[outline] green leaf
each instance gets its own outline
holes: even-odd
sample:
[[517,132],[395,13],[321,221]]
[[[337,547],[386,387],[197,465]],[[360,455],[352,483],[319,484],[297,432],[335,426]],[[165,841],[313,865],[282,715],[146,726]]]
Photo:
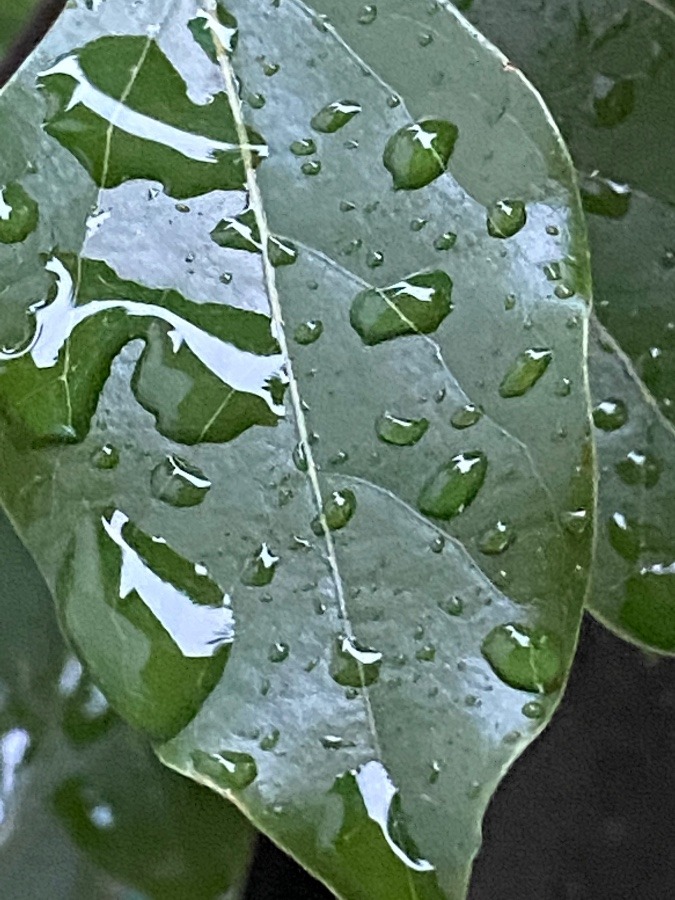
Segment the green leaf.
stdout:
[[57,900],[87,900],[131,894],[175,900],[211,900],[225,896],[234,900],[242,895],[253,841],[252,829],[233,807],[162,767],[153,756],[145,738],[121,722],[65,646],[56,624],[50,595],[30,558],[3,515],[0,524],[3,565],[0,604],[3,626],[0,635],[0,750],[3,776],[0,803],[2,814],[2,847],[0,851],[0,894],[7,899],[50,896]]
[[627,0],[610,9],[598,0],[585,0],[574,8],[561,1],[547,4],[545,15],[534,15],[530,2],[505,5],[494,0],[480,0],[472,6],[471,17],[493,38],[512,51],[515,60],[535,79],[562,125],[579,168],[602,173],[582,179],[582,194],[587,211],[594,275],[595,319],[591,334],[590,374],[600,471],[597,556],[589,609],[615,632],[653,651],[675,654],[675,483],[668,462],[675,448],[675,318],[671,312],[675,281],[675,173],[672,162],[673,141],[672,86],[675,75],[675,8],[665,0],[661,4]]
[[218,18],[208,2],[129,1],[66,13],[1,98],[0,130],[4,180],[19,183],[40,206],[36,227],[23,241],[0,248],[3,297],[0,390],[3,500],[56,596],[63,627],[97,683],[124,717],[151,735],[164,762],[222,793],[342,897],[463,897],[479,841],[482,814],[503,771],[549,720],[564,685],[576,643],[591,553],[593,486],[585,362],[590,281],[583,218],[569,157],[551,120],[527,82],[447,5],[432,8],[425,0],[384,0],[365,24],[361,2],[233,0]]

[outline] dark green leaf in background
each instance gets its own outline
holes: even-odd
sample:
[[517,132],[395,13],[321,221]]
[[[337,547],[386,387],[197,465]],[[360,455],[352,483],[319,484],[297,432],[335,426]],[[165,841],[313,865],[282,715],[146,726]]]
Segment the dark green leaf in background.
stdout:
[[344,897],[463,897],[485,806],[504,770],[550,718],[570,668],[586,587],[593,532],[593,465],[585,368],[589,289],[585,228],[569,158],[549,115],[523,78],[446,4],[387,0],[364,12],[361,2],[230,2],[221,14],[195,0],[150,0],[70,8],[0,100],[0,184],[19,186],[39,207],[3,196],[17,239],[0,246],[0,389],[3,501],[57,597],[63,627],[97,683],[123,715],[155,737],[162,760],[234,800],[253,821]]
[[536,0],[474,0],[469,13],[475,23],[513,57],[542,92],[561,125],[579,170],[588,174],[581,180],[592,251],[595,303],[590,372],[600,469],[597,563],[589,606],[592,612],[619,634],[653,650],[675,654],[675,484],[669,462],[675,450],[675,189],[673,89],[675,82],[675,6],[669,1],[623,0],[612,5],[600,0],[554,0],[543,5]]

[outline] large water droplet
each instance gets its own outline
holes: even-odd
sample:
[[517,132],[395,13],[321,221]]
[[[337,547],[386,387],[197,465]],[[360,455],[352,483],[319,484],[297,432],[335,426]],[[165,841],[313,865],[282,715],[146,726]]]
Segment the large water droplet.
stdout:
[[489,235],[496,238],[510,238],[520,231],[525,225],[527,218],[525,206],[522,201],[514,200],[500,200],[492,206],[488,212],[487,227]]
[[509,369],[501,382],[499,389],[500,395],[505,398],[519,397],[525,394],[536,384],[546,371],[552,359],[552,352],[547,349],[531,348],[520,354]]
[[224,750],[216,753],[207,753],[197,749],[192,754],[191,758],[196,772],[205,776],[217,786],[225,791],[241,791],[251,785],[257,776],[257,767],[254,759],[248,754]]
[[668,547],[663,533],[658,527],[626,516],[620,512],[615,512],[610,519],[608,525],[608,535],[610,543],[614,550],[625,559],[632,562],[637,560],[643,552],[657,553],[668,552]]
[[580,189],[584,210],[589,213],[612,218],[620,218],[626,215],[630,207],[632,193],[629,186],[601,177],[598,173],[594,173],[581,179]]
[[494,671],[505,683],[514,688],[527,691],[547,693],[557,687],[560,682],[561,670],[561,657],[558,641],[546,632],[515,624],[507,624],[495,627],[484,640],[481,649],[484,656]]
[[243,584],[254,587],[260,587],[268,585],[272,582],[280,558],[274,554],[266,543],[263,543],[247,563],[241,576],[241,580]]
[[152,473],[151,480],[151,492],[154,497],[174,507],[192,507],[202,503],[211,487],[211,482],[199,468],[176,455],[170,453],[163,461],[156,466]]
[[376,434],[384,442],[398,446],[410,446],[415,444],[424,436],[430,424],[426,418],[414,419],[407,419],[395,416],[386,411],[376,422]]
[[228,597],[208,575],[205,566],[192,563],[172,550],[162,538],[151,537],[137,528],[120,510],[93,520],[82,519],[58,578],[57,593],[62,619],[80,656],[109,700],[134,726],[159,739],[169,739],[191,720],[222,675],[234,637],[234,620]]
[[426,273],[419,273],[386,288],[364,290],[355,297],[350,310],[350,323],[365,343],[370,346],[404,335],[433,333],[452,310],[452,281],[447,274],[440,270]]
[[446,120],[428,119],[403,127],[390,138],[385,147],[383,161],[385,166],[392,176],[395,189],[412,190],[426,186],[436,179],[446,171],[458,136],[458,128]]
[[291,152],[296,156],[301,157],[313,155],[316,151],[316,145],[313,139],[309,138],[304,138],[306,139],[297,140],[291,143],[290,148]]
[[622,400],[612,399],[607,399],[597,404],[593,410],[593,420],[596,427],[604,431],[612,431],[616,430],[624,425],[628,418],[628,414],[626,405]]
[[631,485],[640,485],[650,488],[657,484],[663,467],[661,461],[648,452],[638,451],[629,451],[625,458],[619,461],[615,467],[617,473],[624,483]]
[[356,101],[343,100],[330,103],[313,116],[311,123],[312,128],[318,132],[332,134],[344,127],[353,118],[361,112],[362,106]]
[[670,653],[675,652],[675,562],[668,565],[658,564],[642,567],[638,573],[627,580],[626,587],[625,600],[620,609],[620,622],[632,635],[651,647],[655,647]]
[[491,528],[484,533],[479,542],[479,548],[481,552],[487,555],[497,555],[503,553],[512,544],[515,537],[515,532],[513,528],[509,523],[500,520]]
[[377,6],[374,4],[369,4],[364,6],[358,16],[358,22],[363,25],[368,25],[373,23],[377,17]]
[[373,684],[379,677],[383,654],[373,649],[365,647],[352,638],[345,636],[341,636],[335,640],[330,666],[330,674],[337,683],[343,686],[357,688]]
[[38,204],[19,183],[14,182],[0,189],[0,243],[10,244],[22,242],[34,231],[37,226],[39,218]]
[[476,497],[484,481],[488,466],[488,460],[484,453],[477,451],[459,454],[444,465],[425,484],[419,496],[418,504],[421,511],[427,515],[443,519],[450,519],[462,512]]

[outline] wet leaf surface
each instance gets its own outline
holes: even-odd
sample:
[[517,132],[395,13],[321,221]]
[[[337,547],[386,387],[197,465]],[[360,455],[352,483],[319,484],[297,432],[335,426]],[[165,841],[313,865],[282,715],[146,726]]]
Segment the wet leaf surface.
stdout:
[[568,156],[548,115],[525,81],[448,6],[388,0],[364,17],[362,3],[230,2],[220,17],[194,0],[70,8],[0,100],[2,136],[2,183],[17,184],[38,209],[3,193],[11,241],[1,244],[0,385],[3,501],[57,598],[62,625],[99,686],[125,718],[149,732],[164,762],[231,798],[262,828],[342,897],[463,897],[486,803],[505,768],[540,730],[554,709],[574,652],[591,551],[593,494],[585,363],[589,277],[584,224]]

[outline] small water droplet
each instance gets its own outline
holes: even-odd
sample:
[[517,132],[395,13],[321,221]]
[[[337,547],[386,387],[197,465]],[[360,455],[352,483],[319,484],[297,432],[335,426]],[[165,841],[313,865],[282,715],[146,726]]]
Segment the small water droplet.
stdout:
[[319,320],[309,320],[309,321],[299,324],[294,333],[294,338],[296,342],[302,345],[308,345],[312,344],[320,338],[323,332],[323,323]]
[[436,472],[427,482],[420,493],[418,504],[421,511],[427,515],[443,519],[450,519],[462,512],[476,497],[484,481],[488,466],[487,458],[484,453],[477,451],[458,454]]
[[427,644],[417,650],[415,654],[415,657],[418,661],[431,662],[435,660],[436,652],[435,646],[431,644]]
[[589,514],[587,509],[580,509],[565,511],[560,516],[561,523],[567,532],[576,536],[583,534],[589,522]]
[[315,114],[311,120],[311,126],[316,132],[331,134],[336,132],[341,129],[351,121],[355,116],[361,112],[362,107],[358,102],[349,100],[333,101],[328,104]]
[[341,212],[350,212],[354,210],[356,206],[353,202],[344,200],[339,203],[339,208]]
[[339,684],[346,687],[359,688],[373,684],[379,677],[383,654],[373,649],[365,647],[352,638],[341,636],[335,640],[330,667],[330,673],[333,679]]
[[211,482],[205,475],[201,469],[175,454],[170,454],[154,468],[151,477],[151,495],[169,505],[180,508],[196,506],[203,502],[211,487]]
[[436,554],[442,553],[445,546],[445,539],[442,535],[438,535],[430,541],[429,547],[432,552]]
[[552,359],[552,352],[547,349],[532,348],[525,351],[518,356],[504,377],[499,388],[500,395],[505,398],[519,397],[525,394],[536,384],[546,371]]
[[92,453],[91,459],[92,463],[97,469],[104,470],[112,470],[119,464],[120,456],[119,450],[111,444],[107,443]]
[[[343,529],[352,518],[356,509],[357,503],[355,494],[350,489],[340,489],[332,492],[323,504],[323,515],[327,526],[331,531]],[[323,531],[321,519],[317,517],[312,524],[312,528],[315,534],[322,535]]]
[[296,156],[301,157],[313,155],[316,151],[316,144],[312,138],[304,138],[304,139],[293,141],[290,146],[291,152]]
[[265,106],[266,100],[262,93],[250,93],[246,95],[246,101],[251,108],[257,110],[261,109]]
[[593,80],[593,107],[597,124],[603,127],[612,127],[624,121],[633,111],[635,104],[635,84],[632,78],[613,78],[599,73]]
[[488,213],[487,224],[487,229],[490,236],[503,239],[512,237],[520,231],[526,223],[527,217],[524,202],[516,200],[500,200],[491,207]]
[[263,72],[267,77],[271,77],[278,73],[280,69],[280,64],[270,61],[263,61]]
[[368,25],[373,23],[377,17],[377,6],[374,4],[369,4],[364,6],[358,16],[357,22],[363,25]]
[[241,575],[241,582],[245,585],[253,587],[260,587],[269,585],[273,580],[277,566],[280,560],[270,549],[267,543],[262,543],[256,552],[247,563]]
[[483,412],[481,408],[472,403],[468,403],[456,411],[451,418],[451,425],[458,430],[466,429],[476,424],[482,418]]
[[625,424],[628,418],[628,413],[626,405],[623,400],[611,398],[597,404],[593,410],[593,421],[596,427],[604,431],[610,432],[619,429]]
[[342,749],[345,745],[345,742],[342,737],[330,734],[322,737],[320,742],[325,749],[334,750]]
[[307,176],[314,176],[318,175],[321,171],[322,166],[320,160],[311,160],[303,163],[301,167],[302,173]]
[[455,246],[457,239],[456,233],[448,231],[441,235],[435,240],[434,245],[435,249],[439,251],[446,251],[451,249]]
[[379,268],[383,264],[384,260],[384,254],[380,251],[373,251],[368,254],[366,261],[366,265],[372,269]]
[[564,300],[569,299],[575,295],[575,289],[570,286],[566,284],[558,284],[554,289],[554,295],[559,299]]
[[376,434],[384,443],[400,446],[411,446],[417,443],[424,435],[428,429],[429,423],[426,418],[414,419],[407,419],[395,416],[386,411],[376,422]]
[[433,760],[431,764],[431,772],[429,776],[429,783],[434,784],[438,781],[441,773],[441,768],[440,764],[437,760]]
[[277,663],[283,662],[288,658],[290,651],[289,645],[283,642],[275,642],[270,649],[268,656],[270,662]]
[[429,334],[436,330],[452,310],[452,281],[447,274],[441,271],[433,271],[425,273],[418,273],[388,288],[370,289],[361,292],[355,297],[350,310],[350,323],[367,345],[372,346],[399,336],[415,334]]
[[506,311],[510,311],[515,308],[517,302],[517,298],[514,294],[510,294],[505,297],[504,303],[504,307]]
[[631,485],[642,485],[648,488],[655,486],[659,480],[662,468],[662,462],[648,452],[636,451],[630,451],[623,460],[619,461],[615,467],[617,473],[624,483]]
[[259,745],[261,750],[268,752],[273,750],[278,744],[280,737],[280,731],[275,728],[266,734],[260,741]]
[[561,657],[557,640],[545,632],[515,624],[506,624],[495,627],[487,636],[481,647],[484,657],[501,680],[511,687],[526,691],[547,693],[559,685],[561,668]]
[[215,753],[208,753],[198,750],[193,752],[191,757],[195,770],[199,773],[206,776],[220,788],[230,791],[239,791],[243,790],[253,783],[258,774],[255,761],[250,755],[231,751],[222,751]]
[[403,127],[390,138],[385,148],[383,160],[385,166],[392,176],[395,190],[413,190],[426,186],[443,174],[446,170],[458,136],[458,128],[446,120],[428,119]]
[[449,597],[438,601],[439,608],[447,614],[453,616],[453,617],[461,615],[464,609],[464,604],[462,598],[455,595]]
[[232,272],[226,272],[219,275],[219,280],[222,284],[227,285],[231,284],[233,277]]
[[534,719],[541,719],[545,713],[545,707],[540,701],[530,701],[522,706],[522,712],[527,718]]
[[423,218],[416,218],[411,221],[410,227],[412,231],[417,233],[423,229],[428,222],[428,220]]
[[479,544],[479,548],[482,553],[488,555],[498,555],[506,551],[515,538],[515,531],[507,522],[499,520],[492,528],[487,530],[481,538]]

